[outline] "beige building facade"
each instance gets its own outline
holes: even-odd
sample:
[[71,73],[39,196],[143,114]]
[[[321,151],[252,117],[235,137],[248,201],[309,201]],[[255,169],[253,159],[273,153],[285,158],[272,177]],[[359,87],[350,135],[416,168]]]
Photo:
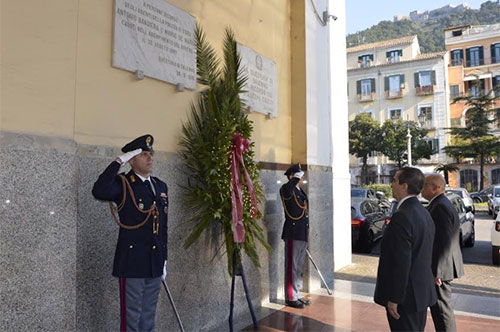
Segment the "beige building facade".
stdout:
[[[428,129],[427,141],[434,153],[431,158],[418,161],[418,166],[427,171],[431,171],[439,163],[444,163],[448,157],[440,151],[448,143],[449,138],[445,130],[450,124],[449,114],[448,73],[448,57],[446,52],[423,54],[421,55],[417,35],[358,46],[347,49],[348,81],[349,119],[353,120],[357,114],[368,113],[381,124],[385,121],[398,119],[416,121],[423,127]],[[395,168],[392,162],[383,156],[371,156],[367,162],[370,166],[369,175],[369,182],[376,182],[380,180],[375,172],[377,165],[381,172],[380,182],[389,183]],[[360,183],[360,170],[361,162],[351,155],[351,180],[355,183]]]

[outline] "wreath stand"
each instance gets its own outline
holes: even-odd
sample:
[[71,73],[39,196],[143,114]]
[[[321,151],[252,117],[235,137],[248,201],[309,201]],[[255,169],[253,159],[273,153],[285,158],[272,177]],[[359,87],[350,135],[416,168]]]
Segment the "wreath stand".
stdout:
[[238,270],[237,268],[236,249],[233,250],[232,265],[232,271],[231,296],[230,307],[229,322],[230,332],[234,332],[233,319],[234,299],[235,279],[237,275],[240,276],[244,287],[245,293],[249,308],[252,318],[254,329],[257,330],[258,328],[258,324],[253,307],[250,296],[246,281],[244,270],[241,263]]

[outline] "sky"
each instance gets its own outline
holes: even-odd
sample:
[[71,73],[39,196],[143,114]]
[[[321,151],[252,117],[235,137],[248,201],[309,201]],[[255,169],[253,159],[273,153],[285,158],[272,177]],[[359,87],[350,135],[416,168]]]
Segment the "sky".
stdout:
[[[346,0],[346,29],[347,34],[354,33],[363,30],[372,26],[383,20],[393,20],[394,15],[398,14],[409,15],[410,11],[418,10],[422,11],[436,9],[444,6],[450,4],[455,6],[464,3],[464,1],[446,0],[420,0],[416,1],[408,0]],[[488,0],[467,0],[465,3],[474,9],[479,9],[481,4]],[[333,14],[338,16],[338,14]]]

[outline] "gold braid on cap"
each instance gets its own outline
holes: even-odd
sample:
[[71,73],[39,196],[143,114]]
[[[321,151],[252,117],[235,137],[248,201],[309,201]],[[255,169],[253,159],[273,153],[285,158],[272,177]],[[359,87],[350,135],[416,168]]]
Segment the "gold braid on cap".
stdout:
[[[129,182],[124,175],[120,174],[119,177],[121,178],[123,187],[123,197],[121,202],[116,208],[111,201],[109,202],[111,213],[114,220],[119,227],[129,230],[134,230],[139,228],[143,226],[147,221],[152,214],[155,220],[159,217],[159,212],[155,201],[148,210],[143,210],[139,208],[136,202],[135,196]],[[144,214],[147,214],[146,218],[141,222],[133,226],[122,224],[116,214],[118,212],[122,209],[125,204],[127,189],[131,197],[133,203],[138,211]],[[156,234],[158,233],[152,232]]]
[[288,217],[289,219],[294,220],[301,220],[307,210],[307,201],[303,203],[305,204],[303,205],[301,205],[298,201],[294,191],[292,189],[292,195],[298,207],[302,209],[302,213],[297,217],[293,217],[288,210],[286,206],[285,200],[290,200],[291,198],[291,196],[285,199],[281,191],[280,190],[280,194],[285,213]]

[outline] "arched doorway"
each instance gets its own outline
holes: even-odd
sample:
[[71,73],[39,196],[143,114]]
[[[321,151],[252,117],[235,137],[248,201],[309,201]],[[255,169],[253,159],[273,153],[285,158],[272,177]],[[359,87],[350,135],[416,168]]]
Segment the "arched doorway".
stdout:
[[496,168],[491,171],[491,184],[499,184],[500,182],[500,168]]
[[465,188],[470,192],[478,191],[479,187],[478,185],[479,183],[478,178],[479,173],[477,170],[473,169],[463,169],[465,170],[460,170],[459,175],[460,173],[460,187]]

